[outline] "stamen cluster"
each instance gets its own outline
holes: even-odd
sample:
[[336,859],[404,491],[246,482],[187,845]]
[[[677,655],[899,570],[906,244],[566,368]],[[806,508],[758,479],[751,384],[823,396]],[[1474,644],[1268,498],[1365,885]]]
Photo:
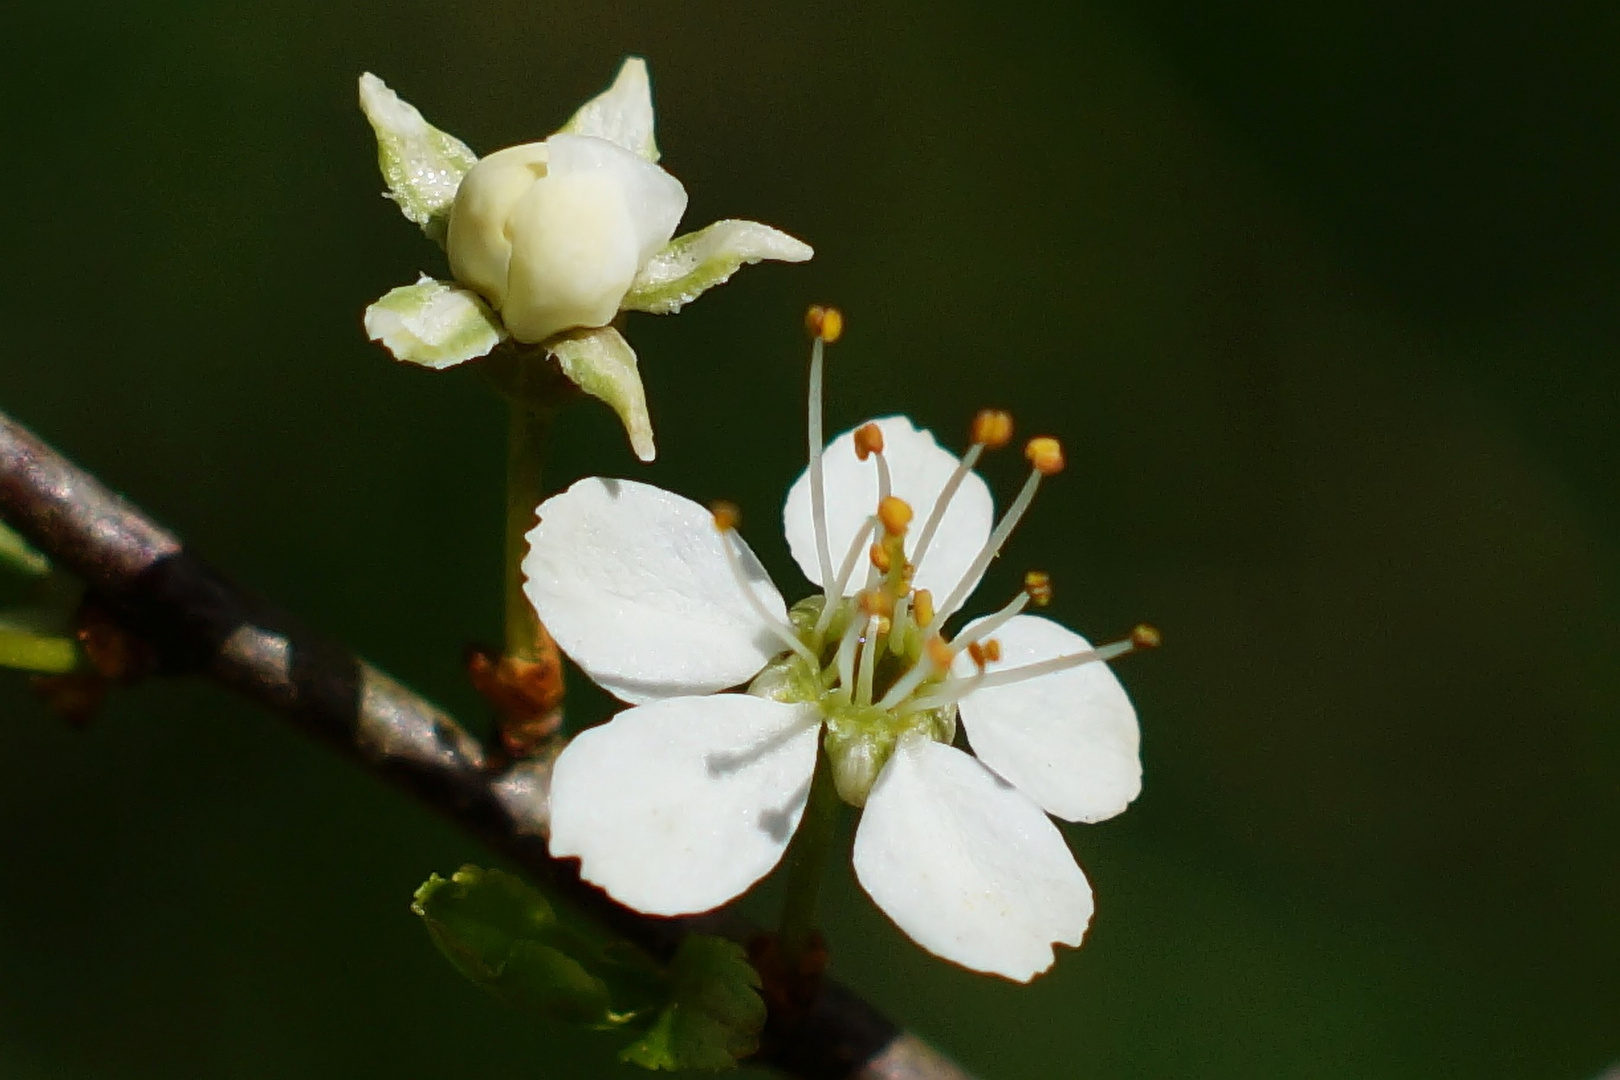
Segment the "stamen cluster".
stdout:
[[[843,317],[836,308],[811,307],[806,323],[813,337],[809,403],[809,469],[817,554],[823,569],[823,592],[798,604],[776,634],[788,648],[751,683],[750,692],[782,701],[816,703],[825,719],[825,742],[838,792],[850,804],[861,807],[899,739],[914,732],[945,744],[955,740],[957,703],[976,688],[1011,685],[1029,678],[1116,657],[1148,645],[1148,633],[1100,648],[990,674],[985,669],[1002,658],[1000,643],[990,635],[1032,603],[1043,608],[1052,598],[1051,576],[1038,570],[1026,574],[1025,587],[995,614],[948,640],[941,627],[959,608],[1030,507],[1042,480],[1060,473],[1066,464],[1060,441],[1048,435],[1031,438],[1024,446],[1032,470],[1022,489],[943,604],[937,605],[930,590],[912,588],[918,570],[961,485],[986,452],[1011,443],[1015,424],[1006,410],[982,409],[970,424],[970,444],[931,507],[909,558],[905,544],[917,515],[909,502],[893,494],[892,474],[880,425],[868,422],[852,434],[856,459],[874,464],[878,501],[833,573],[826,518],[821,403],[826,347],[842,333]],[[734,505],[718,502],[712,510],[741,590],[751,596],[737,552],[741,544]],[[952,676],[956,658],[965,651],[973,664],[972,674]],[[864,583],[847,594],[865,551]]]

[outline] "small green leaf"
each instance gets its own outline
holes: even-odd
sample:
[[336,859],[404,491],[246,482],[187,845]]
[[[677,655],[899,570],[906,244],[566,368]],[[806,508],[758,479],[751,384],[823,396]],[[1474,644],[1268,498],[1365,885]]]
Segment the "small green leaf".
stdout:
[[407,219],[420,226],[431,239],[443,246],[451,204],[462,179],[478,159],[464,143],[427,123],[419,111],[401,99],[379,78],[368,72],[359,77],[359,102],[378,139],[378,165],[390,190],[388,196],[396,202]]
[[44,577],[52,570],[49,560],[30,546],[24,538],[4,523],[0,523],[0,566],[30,578]]
[[434,943],[458,971],[511,1007],[567,1022],[598,1028],[616,1028],[655,1009],[668,997],[655,966],[640,952],[615,941],[606,941],[563,923],[542,894],[513,875],[466,865],[448,879],[433,874],[415,894],[413,909],[423,920]]
[[654,116],[648,72],[645,61],[638,57],[629,57],[623,62],[612,86],[581,106],[561,129],[561,133],[592,136],[608,140],[640,156],[648,162],[656,163],[660,157],[654,134]]
[[398,360],[438,370],[489,354],[507,335],[503,325],[478,294],[459,285],[435,280],[424,275],[413,285],[394,288],[366,309],[364,323],[368,337],[382,343]]
[[547,340],[544,346],[557,360],[563,372],[585,392],[607,403],[620,416],[635,454],[644,462],[650,462],[657,456],[652,427],[634,351],[613,326],[567,332]]
[[734,1067],[737,1060],[754,1052],[766,1017],[766,1008],[759,994],[760,978],[739,945],[721,938],[692,935],[683,940],[668,970],[675,999],[661,1011],[647,1034],[620,1053],[621,1060],[652,1070],[695,1069],[717,1071]]
[[757,222],[727,218],[698,231],[677,237],[651,258],[636,277],[621,306],[625,309],[660,314],[672,314],[708,289],[725,282],[744,264],[762,261],[803,262],[813,257],[813,248],[787,234]]

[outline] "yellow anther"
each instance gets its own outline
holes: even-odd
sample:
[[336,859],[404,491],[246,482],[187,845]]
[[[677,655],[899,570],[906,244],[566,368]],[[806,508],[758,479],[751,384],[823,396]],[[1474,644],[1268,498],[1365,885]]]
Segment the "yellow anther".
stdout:
[[935,635],[928,640],[926,647],[927,655],[936,669],[943,670],[948,670],[954,659],[954,652],[941,636]]
[[892,495],[881,500],[878,509],[878,517],[887,535],[891,536],[899,536],[904,534],[913,517],[912,507],[904,500]]
[[892,629],[892,618],[885,616],[878,616],[875,621],[875,636],[880,637],[888,636]]
[[978,412],[971,425],[970,436],[972,442],[983,445],[988,449],[1000,449],[1010,442],[1013,432],[1013,421],[1010,413],[1000,410],[985,409]]
[[735,503],[724,501],[718,501],[711,504],[710,508],[715,528],[723,533],[736,529],[740,521],[740,510]]
[[864,590],[858,594],[858,605],[863,614],[870,617],[892,618],[895,602],[894,595],[885,589]]
[[1064,468],[1065,461],[1061,445],[1057,439],[1050,437],[1038,437],[1030,440],[1026,445],[1025,456],[1035,470],[1046,476],[1053,476]]
[[813,337],[817,337],[827,344],[835,343],[841,336],[844,320],[841,311],[833,306],[812,305],[808,310],[806,316],[806,326]]
[[982,673],[988,663],[1000,662],[1002,654],[999,641],[995,639],[990,639],[983,642],[971,642],[968,647],[969,656]]
[[871,563],[880,573],[887,574],[892,566],[892,561],[888,551],[882,543],[873,543],[869,550],[869,558]]
[[1139,624],[1131,630],[1130,638],[1132,645],[1137,649],[1150,649],[1159,647],[1162,642],[1162,636],[1156,628],[1147,624]]
[[915,615],[915,619],[920,626],[925,626],[933,621],[935,613],[933,597],[930,590],[920,589],[913,594],[911,602],[911,608]]
[[1033,604],[1038,607],[1044,607],[1049,604],[1053,596],[1053,590],[1050,577],[1047,573],[1039,571],[1031,571],[1025,574],[1024,589]]
[[866,461],[871,454],[876,453],[881,454],[884,449],[884,441],[882,431],[876,423],[869,422],[856,430],[853,437],[856,455],[860,461]]

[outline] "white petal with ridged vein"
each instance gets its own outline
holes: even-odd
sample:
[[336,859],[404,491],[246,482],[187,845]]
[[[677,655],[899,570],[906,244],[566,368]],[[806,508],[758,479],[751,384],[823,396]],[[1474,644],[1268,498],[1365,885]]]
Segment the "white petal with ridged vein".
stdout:
[[547,172],[513,205],[505,227],[512,243],[502,315],[515,339],[535,343],[570,328],[604,326],[614,317],[640,266],[670,239],[687,202],[684,187],[667,172],[606,139],[560,134],[547,140]]
[[903,739],[872,790],[858,827],[854,849],[854,870],[863,888],[904,932],[928,951],[970,969],[1025,982],[1052,965],[1054,943],[1078,946],[1094,911],[1091,889],[1056,827],[1038,806],[965,753],[918,736]]
[[[1119,814],[1140,793],[1142,771],[1139,750],[1140,735],[1136,712],[1119,681],[1106,663],[1093,663],[1009,685],[973,691],[959,702],[960,715],[975,755],[1051,813],[1068,821],[1097,822]],[[1044,617],[1021,615],[1010,620],[992,636],[1000,643],[1001,659],[986,669],[992,672],[1087,651],[1092,647],[1085,638]],[[957,660],[954,675],[969,676],[976,669],[964,652]]]
[[637,911],[666,917],[710,910],[742,893],[777,865],[803,813],[816,758],[820,716],[813,707],[769,701],[739,693],[670,699],[626,710],[607,723],[579,734],[556,760],[551,783],[550,851],[556,857],[580,857],[582,877]]
[[[598,684],[631,703],[721,690],[745,682],[783,647],[748,601],[728,564],[710,512],[691,500],[636,481],[588,478],[539,506],[539,523],[527,536],[529,550],[523,561],[524,592],[561,648]],[[786,625],[785,604],[750,550],[743,548],[741,562],[754,592],[769,613]]]
[[505,148],[482,159],[462,179],[449,214],[447,249],[450,265],[457,280],[479,291],[497,309],[505,302],[512,247],[508,222],[515,206],[546,173],[549,150],[545,143],[537,142]]
[[[953,590],[988,538],[993,524],[994,506],[988,486],[976,473],[968,474],[952,501],[913,581],[915,588],[931,590],[938,602]],[[874,420],[882,431],[895,494],[912,505],[915,517],[906,539],[906,552],[912,556],[920,533],[940,493],[959,463],[958,457],[940,447],[930,432],[917,428],[903,415]],[[823,455],[830,555],[836,570],[854,538],[878,506],[877,466],[871,458],[862,463],[855,455],[853,429],[832,440]],[[793,556],[810,581],[821,586],[807,469],[790,488],[784,509],[784,529]],[[865,582],[861,572],[854,574],[845,595],[856,593]]]

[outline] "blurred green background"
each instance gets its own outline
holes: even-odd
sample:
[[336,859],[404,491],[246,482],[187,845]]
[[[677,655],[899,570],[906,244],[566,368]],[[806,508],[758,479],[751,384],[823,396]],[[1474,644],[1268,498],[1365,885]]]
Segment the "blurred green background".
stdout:
[[[1121,819],[1068,832],[1099,893],[1091,939],[1028,989],[965,974],[927,957],[888,925],[840,868],[829,902],[836,972],[987,1077],[1592,1077],[1620,1053],[1620,600],[1614,568],[1619,539],[1620,17],[1612,4],[1242,3],[687,5],[268,1],[255,4],[32,4],[12,12],[0,51],[9,257],[0,405],[173,526],[207,556],[469,719],[483,721],[458,668],[464,643],[497,638],[503,410],[476,376],[403,369],[363,339],[362,306],[443,258],[383,200],[354,78],[369,68],[480,152],[546,135],[632,51],[651,60],[665,163],[691,191],[689,226],[731,215],[769,220],[817,245],[809,266],[753,268],[676,319],[631,318],[663,453],[653,468],[636,465],[607,410],[582,404],[562,424],[552,480],[605,471],[743,505],[747,537],[781,582],[799,582],[775,523],[781,497],[802,463],[803,305],[842,304],[850,329],[833,356],[830,425],[902,410],[954,441],[974,408],[993,404],[1066,439],[1075,466],[1047,491],[987,588],[999,598],[1028,566],[1054,573],[1057,617],[1096,638],[1153,620],[1169,644],[1120,668],[1143,716],[1146,793]],[[118,695],[89,732],[66,731],[10,677],[0,684],[0,1076],[66,1078],[620,1075],[605,1044],[502,1013],[439,961],[406,905],[423,876],[488,856],[444,824],[257,710],[206,684],[147,684]],[[989,470],[1006,499],[1018,470],[1007,460]],[[581,690],[575,716],[603,716],[604,701]]]

